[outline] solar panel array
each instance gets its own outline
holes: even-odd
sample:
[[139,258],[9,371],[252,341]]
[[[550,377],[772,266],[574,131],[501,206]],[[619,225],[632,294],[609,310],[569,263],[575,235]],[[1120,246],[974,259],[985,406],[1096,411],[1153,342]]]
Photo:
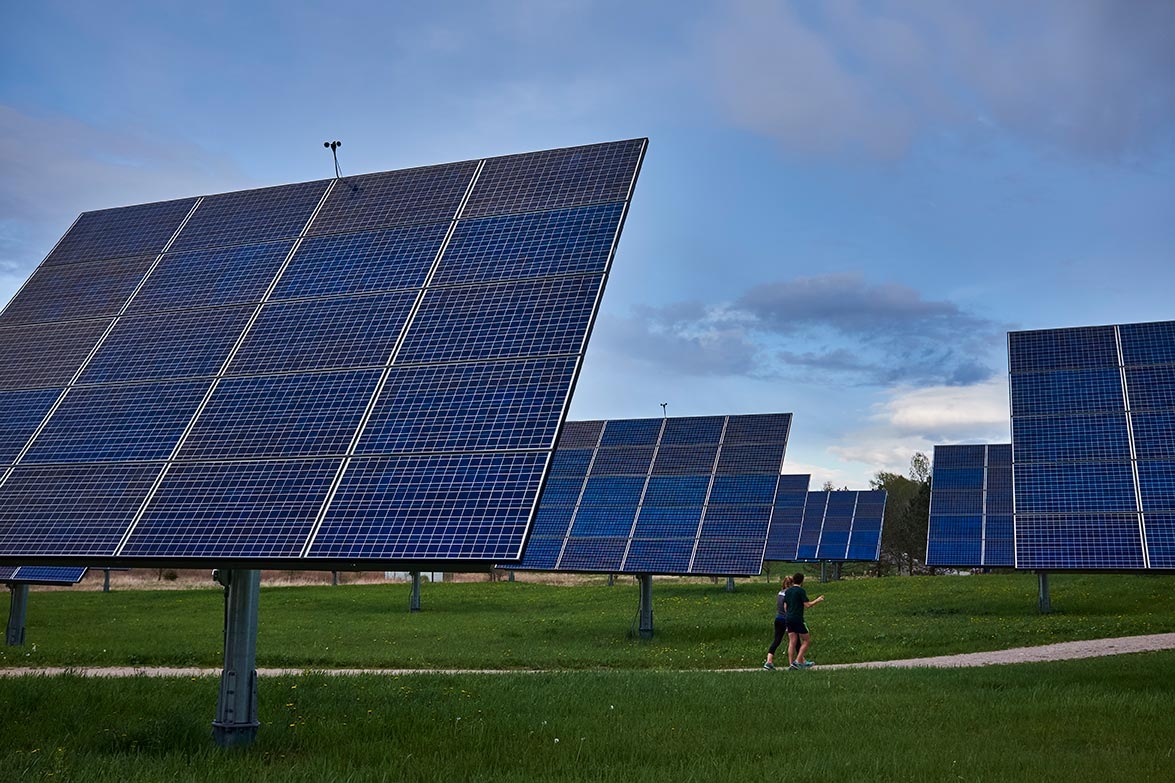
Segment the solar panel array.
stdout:
[[1175,321],[1009,333],[1016,567],[1028,569],[1175,569]]
[[807,492],[806,500],[794,559],[800,561],[877,561],[880,555],[881,537],[887,493],[883,490],[849,491],[851,490]]
[[647,141],[639,139],[83,213],[0,316],[0,550],[0,558],[136,564],[247,561],[320,568],[330,564],[492,562],[518,558],[607,276]]
[[791,561],[795,560],[811,476],[805,475],[784,475],[780,477],[770,525],[764,559],[771,561]]
[[566,422],[523,559],[516,567],[525,570],[681,575],[754,575],[761,571],[768,528],[779,481],[791,416],[786,414],[686,417]]
[[18,583],[56,585],[73,585],[81,581],[87,571],[86,567],[16,566],[0,566],[0,583],[7,583],[14,584]]
[[933,566],[978,567],[1010,567],[1014,565],[1012,470],[1012,444],[969,445],[938,445],[934,450],[926,565]]

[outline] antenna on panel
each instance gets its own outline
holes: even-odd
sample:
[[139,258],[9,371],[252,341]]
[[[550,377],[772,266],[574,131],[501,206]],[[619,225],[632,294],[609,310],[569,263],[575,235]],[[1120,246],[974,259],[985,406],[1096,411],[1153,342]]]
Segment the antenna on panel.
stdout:
[[324,142],[324,147],[331,149],[334,161],[335,175],[336,179],[341,179],[341,172],[337,157],[337,150],[341,145],[341,141],[335,140],[337,141],[328,141]]
[[660,404],[663,410],[663,417],[667,419],[667,407],[668,403],[666,402],[665,402],[660,403]]

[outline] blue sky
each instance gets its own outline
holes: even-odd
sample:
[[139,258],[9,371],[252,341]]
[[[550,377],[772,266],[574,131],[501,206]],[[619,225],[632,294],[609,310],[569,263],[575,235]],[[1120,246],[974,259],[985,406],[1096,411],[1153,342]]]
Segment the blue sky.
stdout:
[[1006,331],[1175,318],[1175,4],[1165,0],[990,0],[984,3],[747,0],[738,2],[547,0],[540,2],[107,2],[41,1],[6,8],[0,47],[0,302],[6,301],[83,210],[328,177],[334,168],[322,141],[338,139],[344,175],[641,136],[651,143],[571,411],[572,418],[613,418],[670,415],[794,412],[788,468],[857,489],[879,470],[906,472],[913,452],[952,442],[1008,442]]

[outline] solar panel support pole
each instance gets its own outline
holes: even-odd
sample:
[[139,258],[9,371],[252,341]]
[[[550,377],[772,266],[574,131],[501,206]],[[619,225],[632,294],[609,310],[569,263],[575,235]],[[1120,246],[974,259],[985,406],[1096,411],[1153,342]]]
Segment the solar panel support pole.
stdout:
[[1048,573],[1043,571],[1038,571],[1038,609],[1041,614],[1047,614],[1051,613],[1051,604],[1049,590]]
[[213,723],[213,736],[218,747],[230,747],[249,744],[255,739],[259,724],[257,709],[256,649],[260,584],[260,570],[242,570],[216,571],[216,580],[225,586],[224,665],[222,675],[216,717]]
[[20,646],[24,645],[25,627],[25,621],[27,610],[29,587],[27,583],[16,583],[8,585],[11,592],[10,605],[10,610],[6,632],[6,646]]
[[412,584],[409,607],[409,612],[419,612],[421,609],[420,592],[421,582],[421,571],[411,571],[412,580]]
[[725,591],[729,593],[735,592],[735,584],[733,576],[727,576]]
[[108,593],[110,590],[110,569],[108,568],[104,570],[103,592]]
[[639,615],[639,634],[642,639],[651,639],[653,635],[652,585],[652,574],[639,574],[637,578],[639,585],[640,596]]
[[823,583],[828,582],[827,565],[828,565],[827,561],[820,561],[821,573],[820,581]]

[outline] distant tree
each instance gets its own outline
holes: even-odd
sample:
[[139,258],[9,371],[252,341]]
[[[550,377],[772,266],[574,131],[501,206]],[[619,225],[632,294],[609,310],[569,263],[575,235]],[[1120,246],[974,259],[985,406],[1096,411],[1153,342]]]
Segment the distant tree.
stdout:
[[872,488],[885,490],[887,494],[881,552],[878,567],[878,576],[893,570],[907,574],[917,573],[923,569],[929,514],[930,484],[930,462],[926,455],[919,452],[912,457],[909,477],[887,472],[878,472],[870,482]]
[[826,480],[822,486],[822,491],[827,492],[834,490],[834,484],[830,481]]

